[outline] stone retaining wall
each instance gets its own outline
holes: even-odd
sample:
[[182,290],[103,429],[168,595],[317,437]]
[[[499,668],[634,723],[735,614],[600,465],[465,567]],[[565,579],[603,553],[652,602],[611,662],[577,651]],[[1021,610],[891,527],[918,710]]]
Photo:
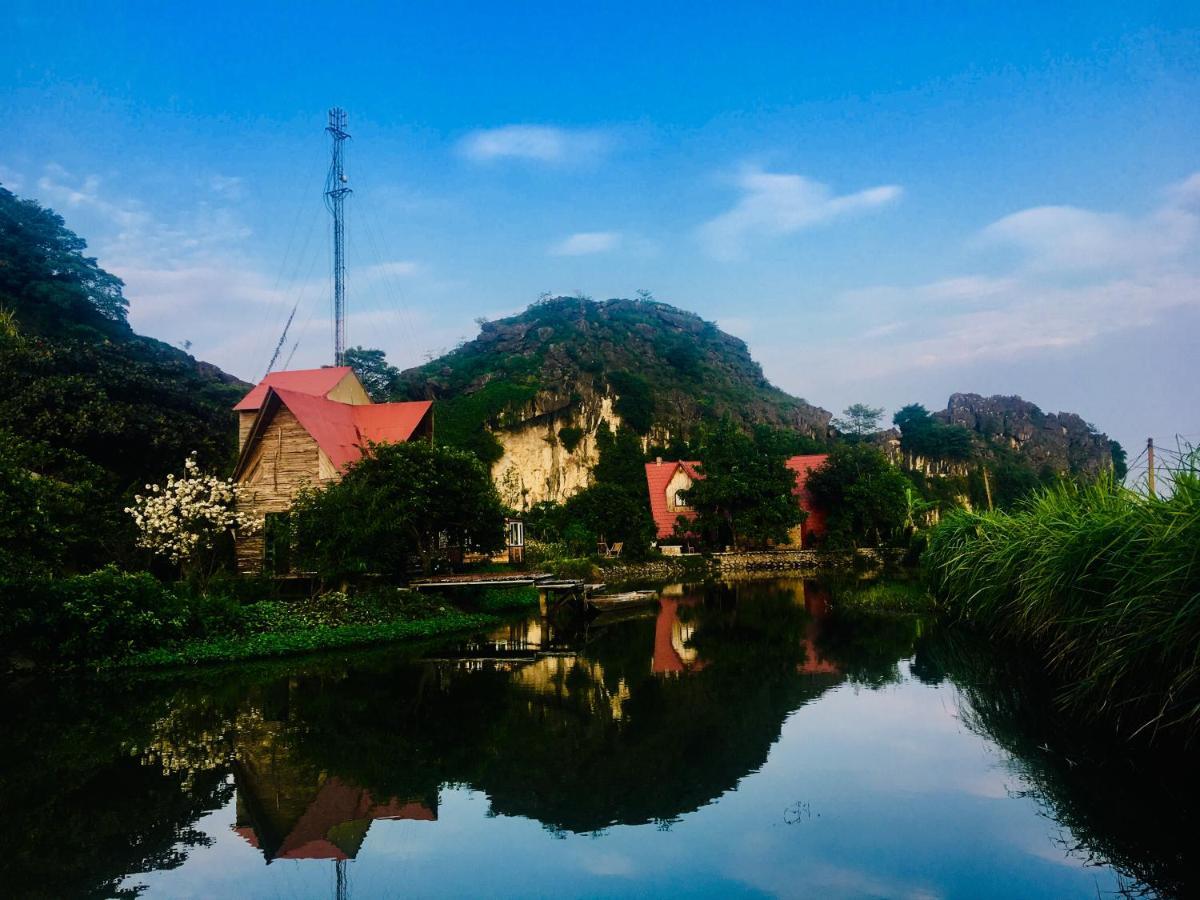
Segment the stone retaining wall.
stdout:
[[905,551],[893,548],[865,548],[852,551],[780,550],[719,553],[706,556],[691,555],[641,562],[605,562],[600,569],[606,581],[612,583],[639,580],[657,580],[699,578],[749,572],[813,572],[821,570],[858,568],[872,569],[899,564],[903,559]]

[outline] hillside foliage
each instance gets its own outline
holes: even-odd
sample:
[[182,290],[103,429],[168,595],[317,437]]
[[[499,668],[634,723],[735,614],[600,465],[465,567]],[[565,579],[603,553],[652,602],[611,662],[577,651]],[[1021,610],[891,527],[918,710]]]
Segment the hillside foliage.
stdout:
[[394,399],[434,399],[440,441],[473,451],[488,463],[499,459],[499,446],[492,433],[552,413],[569,414],[589,399],[611,395],[623,424],[644,437],[655,431],[692,435],[702,423],[728,416],[747,428],[761,423],[787,427],[824,440],[831,415],[770,385],[743,342],[692,313],[650,299],[597,301],[579,297],[547,297],[515,316],[482,324],[479,336],[438,359],[400,374],[393,393]]
[[27,517],[33,537],[22,542],[21,555],[28,561],[75,571],[138,557],[132,523],[123,511],[134,491],[164,475],[193,450],[204,467],[228,470],[237,447],[232,406],[248,386],[168,345],[136,335],[128,325],[121,281],[84,254],[85,242],[67,228],[59,216],[0,187],[0,309],[5,312],[0,330],[0,446],[10,491],[36,480],[39,494],[56,496],[56,501],[39,505],[18,504],[9,515]]

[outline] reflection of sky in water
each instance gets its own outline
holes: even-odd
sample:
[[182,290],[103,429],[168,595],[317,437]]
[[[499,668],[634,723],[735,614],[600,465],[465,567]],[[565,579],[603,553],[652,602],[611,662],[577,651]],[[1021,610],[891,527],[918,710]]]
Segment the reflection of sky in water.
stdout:
[[[476,790],[442,788],[436,822],[381,820],[372,823],[357,857],[345,864],[351,897],[418,895],[595,896],[617,894],[945,897],[1094,897],[1117,887],[1110,869],[1089,868],[1057,847],[1058,825],[1042,817],[1034,801],[1010,796],[1008,790],[1022,787],[1008,771],[1003,754],[958,722],[956,690],[944,684],[935,688],[909,678],[875,691],[843,684],[789,715],[763,769],[744,776],[737,789],[670,825],[615,826],[601,834],[553,834],[531,819],[490,815],[488,798]],[[334,862],[279,860],[264,866],[263,856],[233,832],[233,803],[198,822],[215,844],[193,849],[181,869],[138,876],[126,882],[146,884],[149,897],[327,897],[334,893]],[[669,760],[664,765],[687,767],[687,760]]]

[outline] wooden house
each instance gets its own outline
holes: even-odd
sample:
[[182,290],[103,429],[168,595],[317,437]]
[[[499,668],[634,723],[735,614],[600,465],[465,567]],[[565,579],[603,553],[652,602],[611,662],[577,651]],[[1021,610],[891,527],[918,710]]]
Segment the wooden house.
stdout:
[[[697,512],[687,505],[686,492],[698,480],[704,478],[702,462],[694,461],[665,461],[660,458],[654,462],[646,463],[645,467],[651,512],[659,542],[678,543],[675,533],[676,522],[680,516],[690,520],[695,518]],[[793,492],[800,507],[808,513],[806,520],[790,532],[787,548],[794,549],[809,546],[823,536],[825,531],[825,512],[814,504],[806,486],[809,473],[827,460],[827,454],[795,455],[786,460],[786,465],[795,475],[795,486]]]
[[239,419],[239,457],[234,476],[239,489],[239,507],[265,520],[268,526],[256,533],[237,537],[236,550],[239,573],[258,573],[263,567],[272,515],[286,512],[302,487],[320,485],[340,478],[346,467],[360,458],[367,443],[401,442],[416,439],[433,440],[432,402],[373,403],[349,366],[327,368],[270,373],[235,406]]

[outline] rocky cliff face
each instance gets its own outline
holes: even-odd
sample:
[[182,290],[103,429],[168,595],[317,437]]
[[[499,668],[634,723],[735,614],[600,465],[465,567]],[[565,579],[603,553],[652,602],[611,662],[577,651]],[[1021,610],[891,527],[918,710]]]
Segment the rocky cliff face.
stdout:
[[605,301],[561,297],[543,300],[517,316],[482,324],[479,336],[446,356],[400,375],[401,396],[436,399],[436,424],[442,438],[475,450],[492,464],[497,485],[509,503],[519,499],[526,505],[544,500],[560,501],[586,485],[596,460],[596,431],[602,423],[630,425],[650,444],[667,444],[674,436],[688,437],[702,421],[730,416],[749,425],[761,423],[790,427],[821,440],[829,435],[830,413],[780,391],[768,382],[744,343],[694,314],[654,301],[617,299]]
[[950,397],[946,410],[933,413],[934,417],[946,423],[964,427],[985,441],[1014,451],[1035,469],[1048,468],[1059,473],[1097,473],[1113,466],[1111,440],[1073,413],[1046,414],[1034,404],[1015,396],[984,396],[958,392]]

